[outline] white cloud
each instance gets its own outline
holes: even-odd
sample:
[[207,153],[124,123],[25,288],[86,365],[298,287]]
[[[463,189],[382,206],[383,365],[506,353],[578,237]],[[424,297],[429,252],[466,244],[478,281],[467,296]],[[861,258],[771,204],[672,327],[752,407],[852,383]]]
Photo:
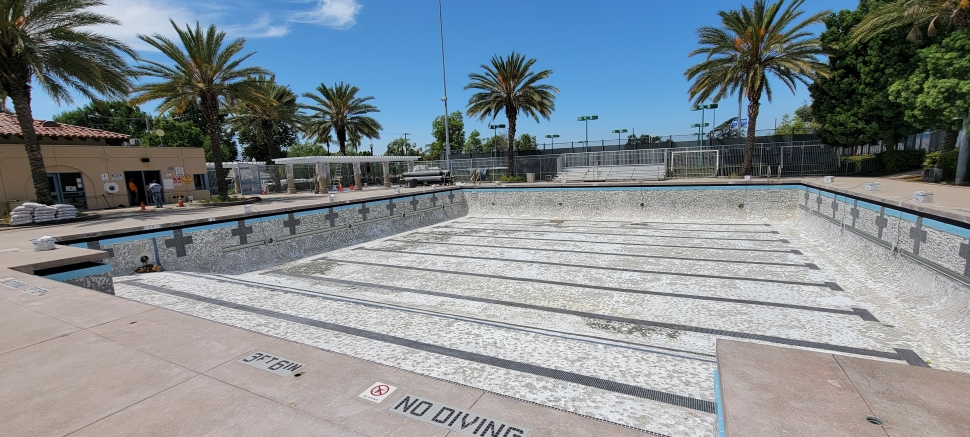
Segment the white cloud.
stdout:
[[312,23],[335,28],[348,28],[352,26],[356,23],[356,17],[362,7],[356,0],[319,0],[315,8],[309,11],[295,13],[290,20],[294,22]]
[[[122,25],[96,27],[97,32],[120,40],[141,51],[154,49],[136,37],[140,34],[150,36],[157,33],[173,39],[176,35],[168,19],[172,19],[180,28],[188,24],[193,26],[197,20],[204,26],[215,24],[232,37],[266,38],[286,36],[294,23],[305,23],[343,29],[353,26],[361,6],[356,0],[290,0],[293,9],[281,8],[279,3],[274,4],[272,9],[268,9],[251,0],[106,0],[104,5],[93,9],[94,11],[117,19]],[[307,3],[314,3],[311,9],[307,7]]]

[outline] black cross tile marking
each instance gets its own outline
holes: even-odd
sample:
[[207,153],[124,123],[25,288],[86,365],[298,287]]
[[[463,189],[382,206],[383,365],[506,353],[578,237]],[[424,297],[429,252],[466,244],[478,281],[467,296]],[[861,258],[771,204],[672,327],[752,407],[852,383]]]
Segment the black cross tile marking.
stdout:
[[108,258],[113,258],[114,256],[114,249],[110,248],[104,249],[101,248],[100,241],[92,241],[87,243],[87,247],[90,249],[95,250],[103,250],[107,252],[108,254]]
[[928,232],[922,229],[922,224],[923,218],[918,216],[915,226],[910,228],[909,235],[914,241],[913,253],[918,256],[920,252],[921,243],[925,243],[927,239]]
[[367,221],[367,214],[371,212],[369,207],[365,206],[367,205],[362,203],[360,208],[358,211],[362,217],[362,221]]
[[409,202],[412,206],[412,210],[415,211],[417,210],[420,203],[417,197],[413,197],[412,201],[410,202]]
[[840,207],[836,196],[831,203],[832,213],[832,217],[835,218],[837,210]]
[[450,205],[454,203],[455,194],[454,196],[454,191],[450,191],[448,197]]
[[165,240],[164,244],[166,248],[175,248],[177,258],[186,256],[186,246],[193,243],[193,237],[183,235],[183,231],[181,229],[173,230],[173,238]]
[[859,218],[860,216],[860,211],[858,207],[858,200],[855,200],[852,209],[850,210],[850,214],[852,218],[851,227],[854,228],[856,227],[856,222]]
[[966,243],[961,243],[959,251],[959,255],[966,260],[966,262],[963,274],[967,277],[970,277],[970,242]]
[[338,217],[338,213],[334,211],[332,207],[330,209],[329,207],[329,212],[324,217],[329,223],[331,227],[335,227],[335,222]]
[[823,196],[819,193],[820,194],[816,197],[817,211],[818,212],[820,212],[820,208],[823,203]]
[[436,207],[436,204],[438,200],[436,193],[433,193],[431,199],[432,207]]
[[884,230],[888,225],[888,220],[885,216],[885,208],[881,207],[879,216],[875,218],[875,224],[878,228],[878,232],[877,237],[882,240]]
[[394,211],[396,207],[395,203],[394,203],[393,199],[389,199],[389,202],[387,206],[389,216],[393,216],[394,215]]
[[295,235],[297,232],[297,227],[301,222],[301,220],[296,218],[293,213],[288,213],[288,219],[283,221],[283,226],[289,228],[290,235]]
[[254,233],[252,226],[246,226],[244,220],[239,220],[238,223],[237,228],[231,230],[231,235],[239,237],[240,244],[247,244],[248,240],[247,235]]

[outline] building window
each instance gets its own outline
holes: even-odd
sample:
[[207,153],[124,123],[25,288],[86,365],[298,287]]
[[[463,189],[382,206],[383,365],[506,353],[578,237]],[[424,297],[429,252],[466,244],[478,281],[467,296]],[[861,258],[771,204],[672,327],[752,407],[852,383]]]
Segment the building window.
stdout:
[[197,190],[202,190],[206,189],[205,179],[206,175],[204,174],[195,174],[194,176],[193,174],[194,188]]

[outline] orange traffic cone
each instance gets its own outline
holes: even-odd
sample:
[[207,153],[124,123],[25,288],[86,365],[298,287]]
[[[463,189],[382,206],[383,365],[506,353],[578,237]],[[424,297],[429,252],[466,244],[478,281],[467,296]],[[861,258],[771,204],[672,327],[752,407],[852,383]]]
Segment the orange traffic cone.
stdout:
[[183,197],[181,196],[179,196],[179,200],[177,206],[178,207],[185,207],[184,203],[183,202]]
[[341,192],[343,191],[342,183],[339,183],[338,181],[338,190],[336,191]]
[[354,191],[355,186],[353,185],[352,184],[349,188],[349,191]]
[[267,194],[267,189],[264,187],[262,191],[262,195],[267,195],[268,193]]
[[141,206],[140,210],[142,211],[146,211],[146,210],[144,202],[141,202]]

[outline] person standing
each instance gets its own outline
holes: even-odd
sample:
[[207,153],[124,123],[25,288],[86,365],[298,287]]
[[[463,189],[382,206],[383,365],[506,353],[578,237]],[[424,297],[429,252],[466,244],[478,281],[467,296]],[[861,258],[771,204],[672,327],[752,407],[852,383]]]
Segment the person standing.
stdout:
[[129,180],[128,184],[129,196],[129,200],[130,206],[137,206],[140,201],[138,193],[138,188],[133,180]]
[[151,194],[156,207],[157,208],[162,208],[163,201],[162,194],[162,189],[161,185],[157,183],[157,180],[153,180],[151,184],[148,186],[148,190]]

